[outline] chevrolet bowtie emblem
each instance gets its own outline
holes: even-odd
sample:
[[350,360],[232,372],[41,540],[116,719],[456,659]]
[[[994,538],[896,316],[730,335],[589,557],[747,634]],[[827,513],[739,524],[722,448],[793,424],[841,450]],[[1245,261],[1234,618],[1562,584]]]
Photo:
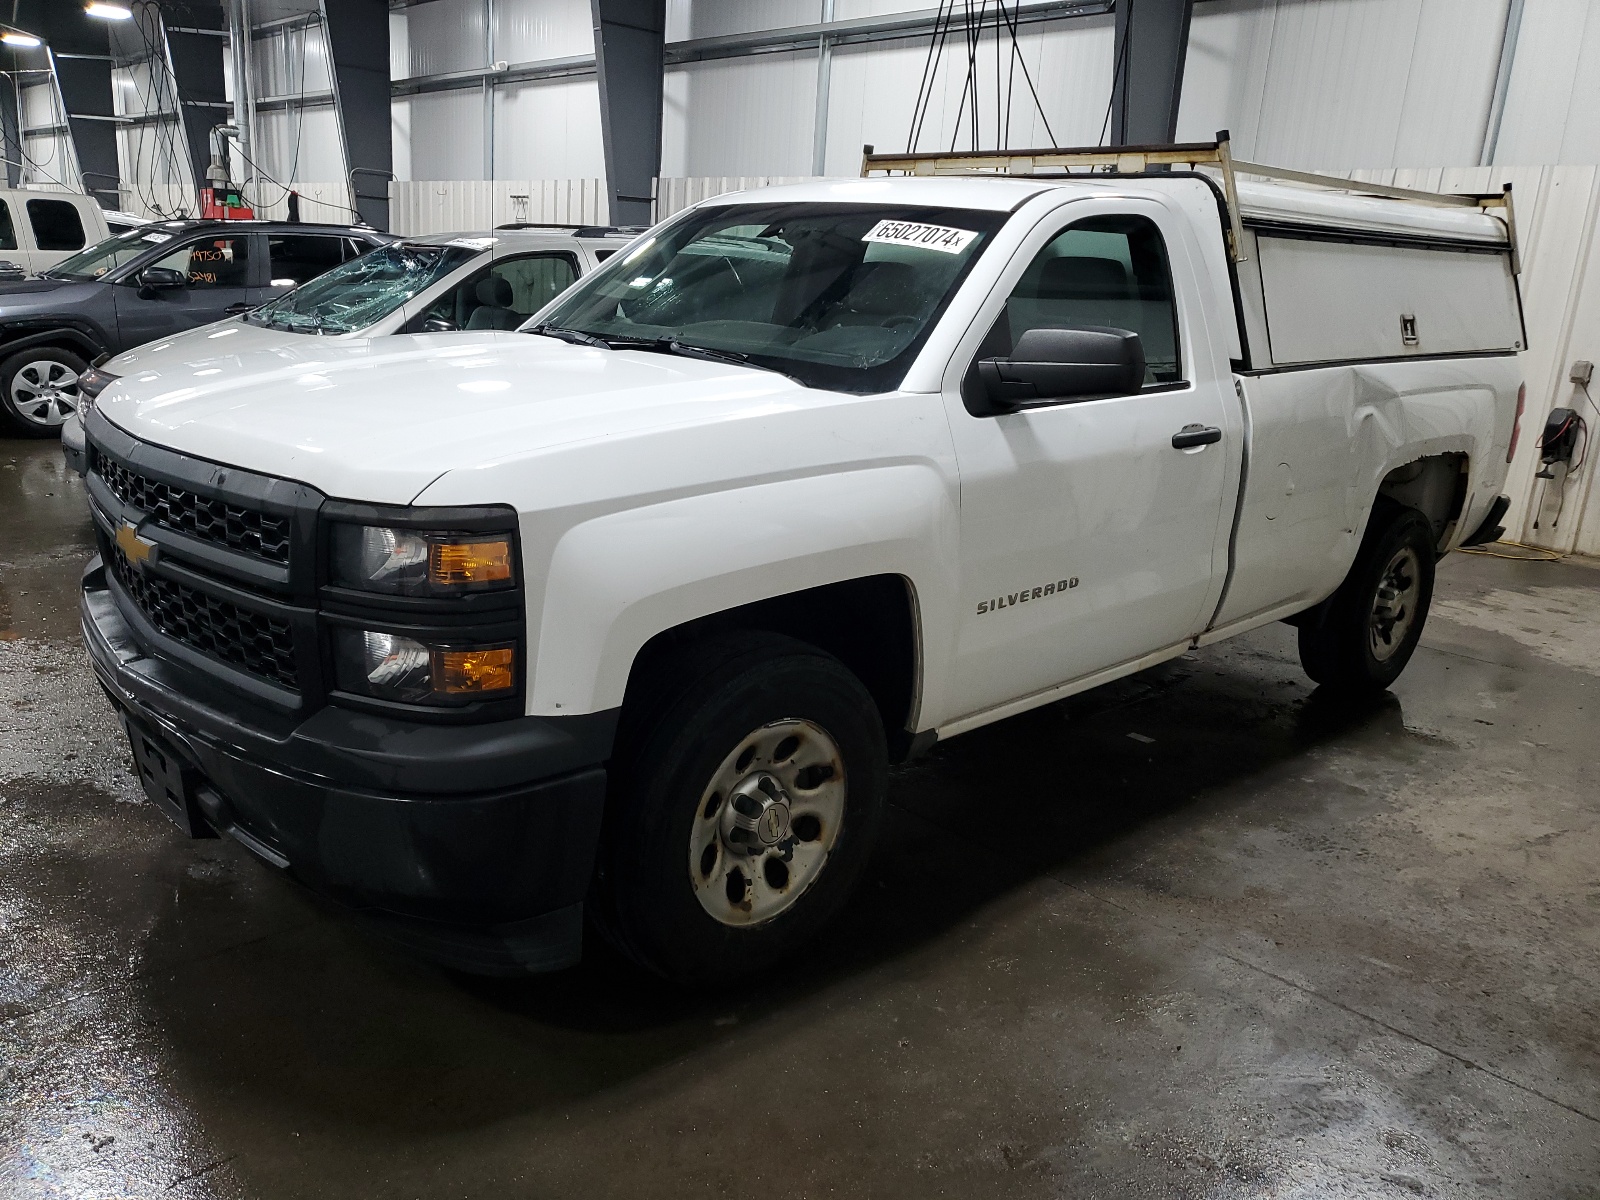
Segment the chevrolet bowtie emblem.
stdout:
[[115,539],[117,546],[132,564],[141,565],[148,559],[154,548],[154,543],[139,536],[134,524],[125,522],[118,528]]

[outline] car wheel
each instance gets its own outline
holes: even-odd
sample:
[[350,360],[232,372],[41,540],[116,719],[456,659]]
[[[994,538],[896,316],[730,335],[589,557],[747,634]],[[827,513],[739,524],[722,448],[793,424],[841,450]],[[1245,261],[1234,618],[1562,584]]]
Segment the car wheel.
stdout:
[[79,379],[89,366],[78,354],[56,347],[33,347],[15,354],[0,363],[0,417],[10,433],[25,437],[57,437],[66,418],[79,407]]
[[1418,644],[1429,610],[1434,581],[1436,554],[1432,524],[1418,511],[1381,500],[1356,559],[1339,591],[1300,622],[1299,653],[1306,673],[1318,683],[1343,690],[1376,691],[1389,687],[1404,669]]
[[742,634],[706,642],[660,666],[650,714],[624,714],[597,886],[601,929],[641,966],[684,984],[709,984],[768,967],[792,955],[837,913],[866,862],[883,810],[887,768],[884,732],[876,705],[861,683],[840,661],[804,643],[774,635]]

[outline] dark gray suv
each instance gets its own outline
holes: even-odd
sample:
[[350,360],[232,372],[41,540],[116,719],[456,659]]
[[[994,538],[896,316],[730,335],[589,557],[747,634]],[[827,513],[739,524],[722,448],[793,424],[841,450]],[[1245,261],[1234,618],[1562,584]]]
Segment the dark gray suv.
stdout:
[[0,432],[27,437],[52,437],[79,402],[79,377],[96,359],[253,308],[392,238],[369,228],[260,221],[189,220],[153,223],[107,239],[59,263],[31,281],[0,284]]

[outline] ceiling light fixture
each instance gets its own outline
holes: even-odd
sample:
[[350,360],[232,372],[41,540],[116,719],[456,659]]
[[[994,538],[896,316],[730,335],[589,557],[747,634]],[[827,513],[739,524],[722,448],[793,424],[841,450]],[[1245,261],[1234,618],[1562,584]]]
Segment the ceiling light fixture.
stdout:
[[0,33],[0,43],[21,48],[38,48],[42,43],[41,39],[33,35],[13,30],[6,30]]
[[100,2],[102,0],[93,0],[85,6],[85,12],[88,16],[110,20],[122,20],[131,19],[133,14],[130,8],[120,4]]

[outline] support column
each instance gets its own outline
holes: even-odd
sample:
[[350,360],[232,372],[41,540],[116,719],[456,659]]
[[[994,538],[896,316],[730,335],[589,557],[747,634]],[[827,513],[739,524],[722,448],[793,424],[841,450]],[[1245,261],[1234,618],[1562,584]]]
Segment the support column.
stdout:
[[[14,76],[0,78],[0,146],[3,146],[5,186],[13,188],[19,186],[21,175],[22,149],[16,91],[14,85]],[[17,65],[17,56],[12,54],[10,64],[13,68]]]
[[227,22],[223,3],[175,3],[163,0],[161,6],[179,102],[179,111],[196,186],[204,186],[207,168],[211,160],[211,131],[216,125],[228,123],[231,115],[225,88],[224,56],[227,50]]
[[[818,63],[813,125],[812,175],[819,176],[825,175],[826,155],[831,87],[831,64],[833,40],[825,31],[818,38]],[[824,26],[834,21],[834,0],[823,0],[819,19]]]
[[385,0],[325,0],[324,10],[338,106],[343,129],[354,204],[362,220],[382,231],[389,228],[388,181],[393,178],[392,121],[390,103],[390,47],[388,9]]
[[1142,145],[1171,143],[1175,138],[1184,69],[1194,0],[1123,0],[1116,5],[1113,96],[1109,138],[1112,145]]
[[615,224],[649,224],[653,219],[653,181],[660,171],[665,43],[665,0],[591,0],[610,216]]
[[85,190],[108,208],[118,208],[121,204],[116,132],[117,125],[112,98],[112,60],[106,23],[84,17],[82,5],[56,0],[18,0],[12,5],[15,15],[11,22],[45,39],[53,59],[70,135],[73,141]]

